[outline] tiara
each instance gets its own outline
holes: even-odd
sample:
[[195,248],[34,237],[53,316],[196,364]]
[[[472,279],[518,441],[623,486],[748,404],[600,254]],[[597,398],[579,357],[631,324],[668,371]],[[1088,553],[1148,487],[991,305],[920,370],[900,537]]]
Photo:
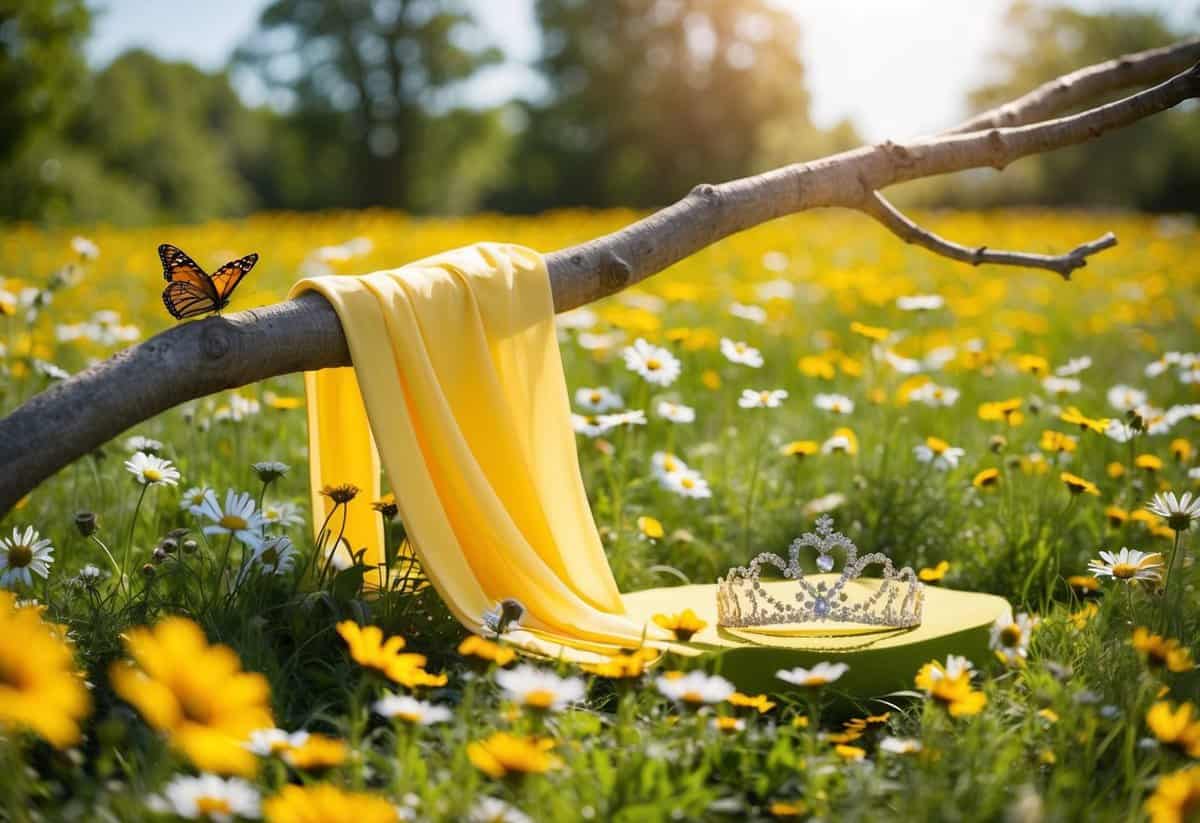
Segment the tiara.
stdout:
[[[887,555],[875,552],[858,558],[856,545],[842,533],[834,531],[832,517],[823,516],[816,521],[816,532],[805,533],[790,544],[788,561],[773,553],[761,553],[745,567],[736,567],[718,580],[717,593],[718,625],[724,627],[759,627],[814,623],[844,623],[848,631],[872,631],[871,626],[900,629],[921,625],[923,603],[923,585],[909,566],[897,571]],[[800,565],[800,553],[806,548],[815,550],[818,575],[806,576]],[[761,567],[770,565],[778,569],[786,580],[766,582],[760,578]],[[845,563],[840,575],[830,582],[835,562],[832,552],[838,549],[844,550]],[[872,565],[882,565],[882,578],[860,578],[861,571]]]

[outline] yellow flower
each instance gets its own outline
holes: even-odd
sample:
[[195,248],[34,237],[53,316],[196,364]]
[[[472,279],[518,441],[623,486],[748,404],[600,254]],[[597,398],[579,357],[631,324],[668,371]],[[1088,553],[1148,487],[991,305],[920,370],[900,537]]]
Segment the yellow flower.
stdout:
[[807,728],[809,725],[809,718],[804,715],[796,715],[792,720],[792,725],[794,729]]
[[269,823],[395,823],[399,818],[394,806],[384,798],[364,793],[346,792],[328,783],[319,783],[309,786],[287,785],[278,794],[264,801],[262,807],[265,820]]
[[662,628],[672,631],[677,639],[683,642],[687,642],[697,633],[704,629],[708,624],[702,620],[689,608],[680,613],[674,614],[655,614],[652,618],[654,623]]
[[850,325],[850,331],[853,333],[872,341],[879,342],[886,340],[890,333],[887,328],[867,325],[857,321],[853,321]]
[[301,745],[292,747],[286,750],[283,755],[284,760],[295,768],[303,770],[319,770],[339,766],[347,759],[348,749],[344,741],[319,734],[309,734]]
[[1119,528],[1125,524],[1129,518],[1129,513],[1124,509],[1114,506],[1110,506],[1105,509],[1105,515],[1108,520],[1109,525],[1115,528]]
[[976,474],[972,481],[973,486],[980,489],[989,488],[998,485],[1000,480],[1000,473],[998,469],[994,468],[989,468],[983,470]]
[[1106,465],[1106,475],[1112,479],[1117,479],[1125,475],[1125,466],[1121,463],[1117,461],[1112,461]]
[[840,757],[849,762],[855,762],[863,760],[866,756],[866,751],[858,747],[842,744],[835,745],[835,751]]
[[701,381],[704,386],[711,391],[715,391],[721,387],[721,379],[719,374],[713,369],[705,369],[701,375]]
[[1107,428],[1109,420],[1104,418],[1098,419],[1089,418],[1080,412],[1075,406],[1070,406],[1061,412],[1059,419],[1066,423],[1071,424],[1079,425],[1084,432],[1089,430],[1099,434],[1104,434]]
[[553,746],[553,741],[519,737],[503,732],[498,732],[483,740],[470,743],[467,748],[468,758],[478,769],[493,778],[501,778],[511,774],[532,773],[542,773],[559,768],[562,764],[561,760],[548,752]]
[[347,504],[355,498],[360,491],[358,487],[353,484],[327,485],[323,486],[319,493],[329,498],[338,504]]
[[1171,442],[1168,448],[1169,452],[1176,461],[1182,463],[1186,463],[1190,461],[1194,452],[1193,448],[1189,441],[1181,438],[1177,438]]
[[657,657],[658,653],[654,649],[644,648],[628,654],[620,654],[614,655],[599,663],[581,664],[581,668],[585,671],[592,674],[610,679],[631,679],[639,677],[643,674],[647,663]]
[[939,582],[944,579],[950,568],[948,561],[942,560],[933,567],[922,568],[918,574],[920,580],[926,582]]
[[137,708],[149,725],[165,733],[173,747],[179,750],[200,770],[226,774],[253,775],[257,766],[256,757],[243,746],[252,731],[274,726],[269,706],[269,685],[261,674],[243,672],[237,654],[225,645],[209,645],[200,627],[186,618],[168,617],[152,628],[130,629],[125,638],[125,646],[134,663],[115,663],[108,672],[116,694]]
[[1135,467],[1153,473],[1160,471],[1163,467],[1163,461],[1155,455],[1144,453],[1136,456],[1134,463]]
[[712,720],[712,725],[715,730],[724,734],[732,735],[740,732],[745,729],[745,721],[739,718],[731,716],[718,716]]
[[779,448],[779,453],[785,456],[792,456],[801,458],[818,453],[820,447],[817,442],[809,440],[803,440],[790,442]]
[[1200,766],[1194,766],[1162,777],[1158,781],[1155,792],[1145,801],[1144,808],[1152,823],[1187,823],[1196,819],[1196,815],[1200,808]]
[[1146,724],[1159,742],[1178,749],[1192,758],[1200,758],[1200,717],[1196,716],[1195,706],[1189,702],[1182,703],[1176,709],[1171,702],[1161,701],[1152,705],[1146,716]]
[[1077,447],[1077,442],[1076,438],[1054,430],[1044,430],[1042,433],[1039,446],[1043,451],[1052,452],[1058,454],[1075,452]]
[[458,653],[464,656],[477,658],[494,664],[498,666],[506,666],[516,658],[516,652],[510,647],[501,645],[486,638],[476,635],[471,635],[462,641],[458,648]]
[[1067,578],[1068,585],[1080,596],[1085,596],[1097,592],[1100,587],[1100,583],[1098,579],[1093,576],[1087,575],[1073,575]]
[[804,376],[828,380],[832,380],[835,376],[835,366],[827,356],[817,355],[808,355],[800,358],[798,362],[798,368]]
[[1147,628],[1139,627],[1134,632],[1132,643],[1135,650],[1145,655],[1148,663],[1155,668],[1165,668],[1172,672],[1178,673],[1192,670],[1195,666],[1191,651],[1175,639],[1169,639],[1150,632]]
[[1095,602],[1089,601],[1078,611],[1071,613],[1069,618],[1074,626],[1077,630],[1083,630],[1087,625],[1098,613],[1099,609]]
[[926,664],[920,669],[915,678],[915,685],[944,706],[953,717],[971,716],[980,713],[987,704],[987,697],[983,692],[974,690],[971,685],[971,667],[965,660],[951,655],[944,666],[940,661],[932,661]]
[[17,608],[15,594],[0,590],[0,730],[29,730],[60,749],[76,743],[80,736],[79,723],[91,711],[91,702],[81,674],[76,670],[72,650],[58,629],[43,622],[36,608]]
[[661,522],[654,517],[646,516],[641,516],[636,521],[639,531],[648,538],[653,539],[658,539],[663,537],[665,533]]
[[1047,708],[1043,708],[1037,712],[1038,716],[1044,719],[1050,723],[1057,723],[1061,717],[1053,709]]
[[778,801],[773,803],[768,807],[768,811],[773,817],[782,819],[787,818],[798,818],[806,816],[809,810],[807,805],[801,801],[790,802]]
[[1078,495],[1082,493],[1086,493],[1099,496],[1100,492],[1097,486],[1090,481],[1068,472],[1061,472],[1060,478],[1072,495]]
[[271,408],[279,410],[289,410],[299,408],[304,406],[304,398],[295,396],[285,396],[277,395],[272,392],[265,392],[263,398],[264,404]]
[[1049,371],[1049,363],[1043,356],[1024,354],[1026,355],[1018,355],[1016,359],[1016,366],[1019,371],[1031,374],[1038,377],[1045,376]]
[[404,638],[396,634],[384,641],[382,630],[376,626],[361,627],[352,621],[343,621],[337,624],[337,631],[348,644],[351,657],[357,663],[365,668],[374,670],[391,680],[409,688],[445,685],[446,675],[433,675],[425,671],[426,656],[418,654],[400,654],[405,645]]
[[766,694],[760,694],[752,696],[736,692],[729,697],[728,702],[733,705],[738,707],[753,708],[761,714],[766,713],[776,706],[776,703],[770,700]]
[[981,420],[988,421],[1002,421],[1013,427],[1020,425],[1023,421],[1023,416],[1020,411],[1022,401],[1019,397],[1001,401],[994,401],[981,404],[978,409],[978,415]]

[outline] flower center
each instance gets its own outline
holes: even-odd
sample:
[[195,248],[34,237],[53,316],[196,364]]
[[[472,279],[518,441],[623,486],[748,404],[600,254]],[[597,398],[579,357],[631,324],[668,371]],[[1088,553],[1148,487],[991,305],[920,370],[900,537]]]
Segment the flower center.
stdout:
[[279,560],[279,554],[278,550],[272,547],[264,550],[260,558],[262,563],[269,566],[273,566],[277,564]]
[[527,692],[524,697],[524,704],[530,707],[540,709],[547,709],[551,707],[555,701],[556,695],[552,691],[544,689],[538,689]]
[[770,399],[770,394],[764,391],[759,393],[760,401],[764,404],[768,403]]
[[662,367],[662,363],[656,358],[649,358],[645,361],[645,365],[648,370],[654,371],[658,370]]
[[245,529],[248,524],[244,518],[231,514],[224,514],[219,521],[220,526],[231,531],[237,531]]
[[1123,563],[1113,564],[1112,573],[1114,577],[1122,579],[1128,579],[1134,577],[1138,571],[1138,565]]
[[1003,645],[1010,648],[1015,647],[1019,644],[1022,637],[1022,629],[1016,624],[1010,624],[1003,629],[1000,634],[1000,639]]
[[590,400],[593,404],[597,404],[602,400],[602,395],[598,391],[594,391],[590,393]]
[[232,814],[232,809],[228,801],[224,798],[208,796],[201,796],[196,799],[196,809],[198,813],[207,816],[216,814],[227,815]]
[[143,469],[142,474],[145,480],[149,482],[158,482],[162,480],[163,476],[161,471],[155,468],[148,467]]
[[829,682],[825,677],[816,675],[810,675],[805,681],[805,686],[815,687],[825,685]]
[[402,720],[411,724],[415,724],[419,723],[421,719],[421,714],[414,712],[399,712],[395,715]]
[[33,558],[33,552],[30,546],[18,544],[10,547],[7,554],[7,565],[13,568],[22,568],[28,566],[31,562]]
[[689,477],[683,477],[680,482],[682,487],[690,489],[694,487],[695,483],[693,479]]

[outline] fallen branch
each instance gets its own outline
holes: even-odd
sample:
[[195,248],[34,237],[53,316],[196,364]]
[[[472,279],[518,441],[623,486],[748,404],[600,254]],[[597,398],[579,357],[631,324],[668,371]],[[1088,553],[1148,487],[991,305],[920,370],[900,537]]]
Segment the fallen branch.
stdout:
[[[920,229],[877,195],[877,190],[905,181],[980,167],[1001,168],[1019,158],[1083,142],[1200,96],[1199,64],[1154,87],[1075,115],[1021,126],[924,138],[904,144],[884,143],[718,185],[701,184],[679,202],[607,236],[546,255],[556,311],[561,312],[598,300],[636,283],[727,236],[788,214],[821,207],[845,207],[870,214],[906,239],[946,256],[972,263],[1034,264],[1060,272],[1116,241],[1106,237],[1057,257],[965,249]],[[334,310],[321,298],[310,293],[298,299],[232,315],[183,324],[121,352],[30,399],[0,423],[0,514],[46,478],[135,424],[188,400],[290,372],[350,365],[349,352]],[[1140,72],[1167,64],[1142,61]]]

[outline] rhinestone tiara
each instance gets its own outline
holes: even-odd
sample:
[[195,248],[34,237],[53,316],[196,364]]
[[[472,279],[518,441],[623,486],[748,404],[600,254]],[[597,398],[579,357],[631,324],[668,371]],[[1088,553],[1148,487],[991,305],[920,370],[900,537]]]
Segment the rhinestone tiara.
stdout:
[[[761,553],[746,566],[733,568],[717,584],[718,625],[725,627],[761,627],[800,624],[827,624],[820,628],[834,629],[834,623],[857,624],[866,632],[872,627],[902,629],[921,625],[924,588],[910,566],[897,570],[886,554],[872,553],[858,558],[856,546],[848,537],[834,530],[832,518],[823,516],[816,521],[816,531],[803,534],[791,543],[787,560],[773,553]],[[800,566],[800,556],[803,549],[813,549],[817,555],[816,565],[821,574],[807,576]],[[759,576],[763,566],[773,566],[783,574],[784,581],[764,581]],[[832,553],[839,549],[845,553],[845,561],[841,574],[831,581],[835,560]],[[861,578],[862,570],[873,565],[881,566],[884,574],[879,578]]]

